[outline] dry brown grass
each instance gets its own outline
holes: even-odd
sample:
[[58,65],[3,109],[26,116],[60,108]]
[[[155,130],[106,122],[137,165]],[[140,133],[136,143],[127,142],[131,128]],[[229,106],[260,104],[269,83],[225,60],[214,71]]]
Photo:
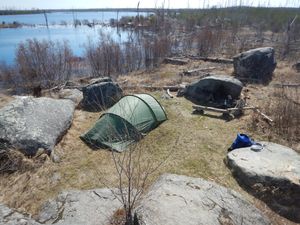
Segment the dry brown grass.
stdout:
[[300,73],[297,73],[292,67],[293,63],[289,62],[279,62],[276,69],[274,78],[273,83],[291,83],[289,84],[296,83],[300,84]]
[[14,98],[5,94],[0,93],[0,108],[1,108],[11,101],[15,99]]
[[[235,138],[238,132],[248,133],[257,140],[267,140],[257,132],[248,130],[247,122],[251,119],[250,113],[237,120],[226,122],[217,114],[199,115],[192,115],[192,103],[183,98],[165,99],[160,98],[163,92],[151,92],[161,103],[166,110],[169,119],[147,135],[139,144],[143,149],[145,159],[154,162],[158,162],[172,151],[172,155],[168,160],[150,179],[149,185],[156,180],[159,175],[166,172],[186,175],[194,177],[200,177],[220,184],[238,191],[247,199],[252,202],[269,216],[273,224],[293,224],[293,223],[273,213],[265,204],[251,196],[240,187],[233,177],[223,161],[227,153],[227,149]],[[93,151],[89,148],[79,139],[79,135],[88,130],[99,117],[101,113],[93,113],[76,110],[73,125],[55,149],[61,159],[61,163],[55,164],[47,160],[40,169],[32,172],[16,173],[0,177],[0,201],[13,207],[26,209],[29,213],[36,214],[44,201],[55,196],[61,191],[71,189],[88,189],[105,186],[105,183],[116,184],[116,175],[110,151],[105,150]],[[218,68],[215,73],[230,73],[231,68],[208,63],[198,62],[191,62],[186,66],[165,65],[150,73],[132,74],[118,79],[123,80],[127,79],[129,83],[138,85],[143,84],[162,85],[182,83],[181,77],[177,75],[182,70],[199,67],[217,66]],[[267,92],[266,87],[249,87],[251,102],[256,103],[256,98]],[[191,81],[198,78],[183,78]]]
[[300,101],[299,96],[300,88],[281,88],[275,85],[278,84],[300,84],[300,78],[299,73],[296,73],[292,68],[292,64],[285,62],[279,62],[278,67],[275,71],[274,77],[269,86],[253,85],[248,86],[250,93],[250,98],[249,103],[253,105],[258,106],[269,116],[274,120],[274,123],[270,124],[265,121],[257,114],[253,114],[252,118],[248,121],[252,132],[266,140],[289,146],[300,153],[299,127],[300,125]]
[[[177,85],[183,83],[189,83],[199,79],[199,76],[180,76],[185,71],[200,68],[214,68],[214,70],[210,73],[215,74],[226,75],[231,75],[233,70],[230,65],[225,65],[214,63],[199,61],[194,61],[190,60],[188,64],[179,66],[180,65],[163,64],[158,68],[153,69],[151,72],[147,71],[139,71],[131,73],[127,75],[118,77],[118,82],[123,83],[124,88],[128,85],[137,87],[143,85],[162,87],[162,86]],[[140,91],[144,91],[141,88]]]
[[13,173],[17,171],[20,173],[22,173],[26,171],[33,171],[38,168],[42,165],[45,158],[46,157],[38,157],[33,159],[29,159],[22,154],[21,152],[17,150],[11,149],[2,150],[0,145],[0,175],[5,174],[9,174]]

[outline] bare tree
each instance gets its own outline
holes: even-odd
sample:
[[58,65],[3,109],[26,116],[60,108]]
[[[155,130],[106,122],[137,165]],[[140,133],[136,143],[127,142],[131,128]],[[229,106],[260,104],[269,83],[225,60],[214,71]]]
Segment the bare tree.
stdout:
[[293,28],[296,20],[298,16],[297,14],[291,21],[291,22],[288,23],[286,30],[285,36],[285,40],[283,54],[283,58],[290,53],[290,49],[291,37],[293,32]]
[[125,151],[121,154],[114,151],[112,151],[112,156],[118,180],[118,193],[114,193],[119,200],[122,204],[124,208],[126,215],[125,221],[125,225],[130,225],[137,224],[137,216],[134,211],[136,204],[144,193],[150,177],[163,165],[173,152],[172,150],[160,161],[155,163],[147,158],[145,153],[146,149],[143,149],[142,145],[136,144],[132,144],[130,148]]

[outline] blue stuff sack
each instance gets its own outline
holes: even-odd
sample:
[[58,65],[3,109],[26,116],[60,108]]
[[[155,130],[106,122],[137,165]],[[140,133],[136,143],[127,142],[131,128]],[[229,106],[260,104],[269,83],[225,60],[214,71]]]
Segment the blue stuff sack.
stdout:
[[228,149],[229,151],[239,148],[249,147],[253,145],[254,144],[256,144],[252,139],[245,134],[238,134],[235,140],[232,144],[230,148]]

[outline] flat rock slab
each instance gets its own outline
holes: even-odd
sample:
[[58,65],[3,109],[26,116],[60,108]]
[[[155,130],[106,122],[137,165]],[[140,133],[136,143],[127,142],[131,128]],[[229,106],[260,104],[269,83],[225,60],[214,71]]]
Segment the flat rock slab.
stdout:
[[227,158],[227,164],[239,182],[246,186],[250,191],[254,191],[257,196],[260,197],[272,206],[278,213],[291,219],[300,222],[300,154],[289,148],[278,144],[266,142],[261,142],[264,146],[264,148],[258,152],[254,151],[249,147],[245,148],[236,149],[228,153]]
[[31,219],[30,215],[26,215],[18,212],[14,209],[9,208],[6,206],[2,204],[0,204],[0,225],[39,225],[41,224],[37,222],[32,219]]
[[269,220],[256,208],[249,203],[239,194],[234,191],[221,186],[215,183],[206,181],[200,178],[193,178],[179,175],[165,174],[153,185],[148,193],[143,199],[137,209],[138,214],[142,223],[140,224],[149,225],[201,225],[231,225],[235,224],[238,225],[243,224],[254,225],[252,224],[261,225],[270,224]]
[[118,209],[122,207],[121,203],[116,199],[111,190],[107,189],[93,189],[95,190],[79,191],[73,191],[61,192],[56,199],[46,202],[42,208],[38,217],[37,221],[43,224],[70,225],[91,225],[108,224],[114,212]]
[[40,147],[48,151],[51,151],[60,138],[61,138],[70,126],[72,122],[75,106],[73,102],[69,100],[59,100],[48,98],[36,98],[25,96],[27,97],[17,97],[17,99],[0,109],[0,144],[15,148],[21,150],[28,155],[34,155]]

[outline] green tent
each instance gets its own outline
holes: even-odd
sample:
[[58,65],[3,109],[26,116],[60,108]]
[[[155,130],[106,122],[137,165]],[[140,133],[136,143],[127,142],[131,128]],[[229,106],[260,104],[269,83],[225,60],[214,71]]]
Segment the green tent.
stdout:
[[150,131],[166,120],[167,118],[165,111],[156,99],[150,95],[146,94],[137,94],[135,95],[129,95],[125,96],[121,99],[117,103],[101,116],[94,126],[89,131],[79,137],[84,141],[84,142],[93,148],[110,148],[120,152],[126,149],[128,145],[141,139],[144,134]]

